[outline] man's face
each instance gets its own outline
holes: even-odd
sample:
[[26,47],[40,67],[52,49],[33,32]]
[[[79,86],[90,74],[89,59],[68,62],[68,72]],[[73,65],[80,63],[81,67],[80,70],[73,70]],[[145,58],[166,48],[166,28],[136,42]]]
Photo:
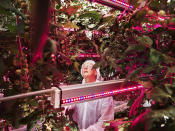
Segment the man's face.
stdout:
[[93,68],[93,64],[91,63],[85,63],[82,67],[82,75],[84,78],[93,77],[97,75],[96,69],[91,69]]

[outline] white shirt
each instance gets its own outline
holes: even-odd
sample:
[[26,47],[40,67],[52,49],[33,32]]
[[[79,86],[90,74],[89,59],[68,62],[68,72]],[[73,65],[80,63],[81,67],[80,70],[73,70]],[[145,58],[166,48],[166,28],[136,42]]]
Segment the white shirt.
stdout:
[[114,109],[113,98],[111,97],[106,97],[108,98],[97,99],[92,101],[86,102],[81,103],[74,105],[73,109],[74,109],[73,119],[76,123],[77,121],[78,126],[81,131],[104,131],[104,123],[105,121],[109,121],[114,119]]

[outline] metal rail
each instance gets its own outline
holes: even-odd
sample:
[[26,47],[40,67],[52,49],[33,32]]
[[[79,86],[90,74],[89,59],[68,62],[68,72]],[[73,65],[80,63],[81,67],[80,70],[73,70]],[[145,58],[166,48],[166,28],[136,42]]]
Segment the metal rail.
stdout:
[[99,82],[95,83],[81,84],[72,85],[64,86],[60,86],[59,88],[55,87],[53,87],[50,89],[42,90],[33,92],[25,93],[24,93],[17,95],[5,97],[0,98],[0,102],[7,101],[15,99],[27,97],[31,96],[44,94],[49,93],[51,94],[51,104],[55,105],[54,106],[54,108],[58,108],[62,106],[66,106],[74,103],[81,102],[89,101],[91,100],[98,99],[115,95],[125,92],[133,91],[142,88],[142,86],[136,86],[130,87],[132,86],[124,87],[123,84],[125,79],[122,79],[118,80],[112,80]]
[[37,95],[48,93],[50,93],[54,91],[56,89],[45,89],[47,90],[42,90],[33,92],[25,93],[17,95],[5,97],[0,98],[0,102],[7,101],[15,99],[27,97]]
[[[60,106],[60,104],[58,100],[55,99],[60,99],[60,96],[61,92],[58,88],[54,87],[53,87],[50,89],[43,90],[32,92],[19,94],[17,95],[5,97],[0,98],[0,103],[4,101],[14,100],[15,99],[24,98],[26,97],[39,95],[44,94],[50,93],[51,95],[51,103],[53,104],[54,108],[59,108]],[[58,102],[55,102],[56,101]]]

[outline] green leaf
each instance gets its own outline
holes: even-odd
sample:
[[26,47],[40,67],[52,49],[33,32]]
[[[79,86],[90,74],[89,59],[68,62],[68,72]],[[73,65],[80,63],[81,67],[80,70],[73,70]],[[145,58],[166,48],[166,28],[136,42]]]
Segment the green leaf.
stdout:
[[164,61],[166,61],[166,63],[170,63],[168,64],[173,63],[174,63],[175,59],[174,58],[169,56],[165,54],[162,54]]
[[157,12],[159,11],[159,9],[160,7],[161,9],[160,4],[158,0],[155,0],[151,1],[151,2],[149,6],[150,9]]
[[104,62],[103,60],[99,62],[96,62],[94,66],[93,65],[93,69],[94,67],[95,69],[100,67]]
[[142,73],[143,69],[143,67],[140,67],[130,73],[127,77],[126,80],[136,80],[141,73]]
[[172,92],[171,88],[165,86],[165,90],[168,94],[172,95],[173,94],[173,90]]
[[27,131],[31,131],[32,127],[33,129],[34,123],[32,119],[31,121],[27,123]]
[[22,17],[22,18],[26,18],[24,14],[20,12],[17,8],[11,6],[13,5],[11,3],[13,2],[10,0],[0,0],[0,8],[4,10],[13,12]]
[[64,28],[71,28],[78,29],[79,27],[75,24],[70,21],[66,22],[68,23],[63,24]]
[[23,21],[20,21],[16,27],[16,31],[19,35],[20,34],[24,32],[25,25]]
[[41,130],[39,124],[37,123],[36,122],[35,126],[37,130],[38,131],[40,131]]
[[170,87],[175,88],[175,83],[173,84],[165,84],[165,87],[170,88]]
[[78,54],[72,55],[70,59],[72,60],[76,60],[76,59],[79,54],[80,53],[76,53]]
[[175,73],[175,66],[171,67],[169,67],[167,73]]
[[7,9],[7,8],[11,8],[10,4],[11,2],[11,0],[0,0],[0,7]]
[[31,107],[32,106],[38,106],[39,105],[37,101],[33,100],[30,102]]
[[56,0],[57,3],[56,8],[56,9],[60,9],[61,5],[61,0]]
[[94,42],[96,41],[92,41],[91,43],[95,48],[97,53],[99,53],[98,50],[98,45]]
[[92,18],[94,22],[100,22],[100,21],[102,17],[102,15],[95,11],[90,11],[88,12],[83,14],[78,17],[82,19],[83,18]]
[[74,67],[78,73],[79,71],[80,73],[79,67],[79,63],[78,62],[74,62]]
[[110,48],[105,48],[103,52],[103,57],[107,56],[110,52]]
[[145,35],[144,35],[141,37],[137,36],[136,39],[137,42],[145,46],[150,48],[153,43],[152,39],[149,37]]
[[132,0],[130,1],[129,1],[131,5],[133,5],[134,8],[138,7],[140,5],[138,1],[140,0]]
[[[7,11],[5,10],[1,7],[0,8],[0,14],[7,14]],[[0,17],[2,17],[1,15]]]
[[102,22],[101,25],[105,24],[109,25],[113,24],[115,20],[113,16],[108,16],[104,18],[102,18]]
[[105,45],[105,43],[102,43],[100,47],[100,52],[103,53],[103,49]]
[[167,92],[166,93],[163,89],[156,87],[154,87],[151,93],[151,99],[155,100],[155,101],[166,105],[169,99],[171,99],[171,95]]
[[[174,106],[169,106],[162,109],[152,110],[151,109],[149,113],[145,114],[146,115],[142,117],[144,121],[139,121],[142,122],[146,127],[148,124],[148,128],[147,128],[149,131],[166,130],[168,131],[168,129],[173,130],[175,129],[172,125],[174,125],[175,111]],[[162,128],[161,126],[162,122],[165,123],[166,127],[165,125],[165,128]],[[168,118],[167,122],[165,122],[165,118],[163,117],[167,116]]]
[[152,64],[159,64],[163,59],[163,58],[162,54],[154,49],[151,49],[149,55],[150,55],[149,59]]
[[147,10],[145,9],[143,9],[139,11],[135,14],[136,19],[140,21],[142,21],[147,17],[145,17],[147,13]]
[[78,48],[75,49],[80,53],[85,53],[85,51]]
[[129,45],[129,46],[125,51],[125,53],[127,53],[131,51],[144,51],[146,48],[142,45],[138,44],[140,45],[136,44],[138,45]]
[[149,73],[156,67],[154,66],[148,66],[150,67],[146,67],[144,70],[144,73]]
[[11,32],[15,32],[16,30],[16,26],[12,25],[13,24],[8,24],[7,27],[10,31]]

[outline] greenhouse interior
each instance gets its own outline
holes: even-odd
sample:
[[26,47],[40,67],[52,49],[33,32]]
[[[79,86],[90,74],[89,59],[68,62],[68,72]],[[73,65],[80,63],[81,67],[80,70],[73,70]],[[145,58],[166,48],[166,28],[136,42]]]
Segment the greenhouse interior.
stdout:
[[0,88],[0,131],[175,131],[175,0],[0,0]]

